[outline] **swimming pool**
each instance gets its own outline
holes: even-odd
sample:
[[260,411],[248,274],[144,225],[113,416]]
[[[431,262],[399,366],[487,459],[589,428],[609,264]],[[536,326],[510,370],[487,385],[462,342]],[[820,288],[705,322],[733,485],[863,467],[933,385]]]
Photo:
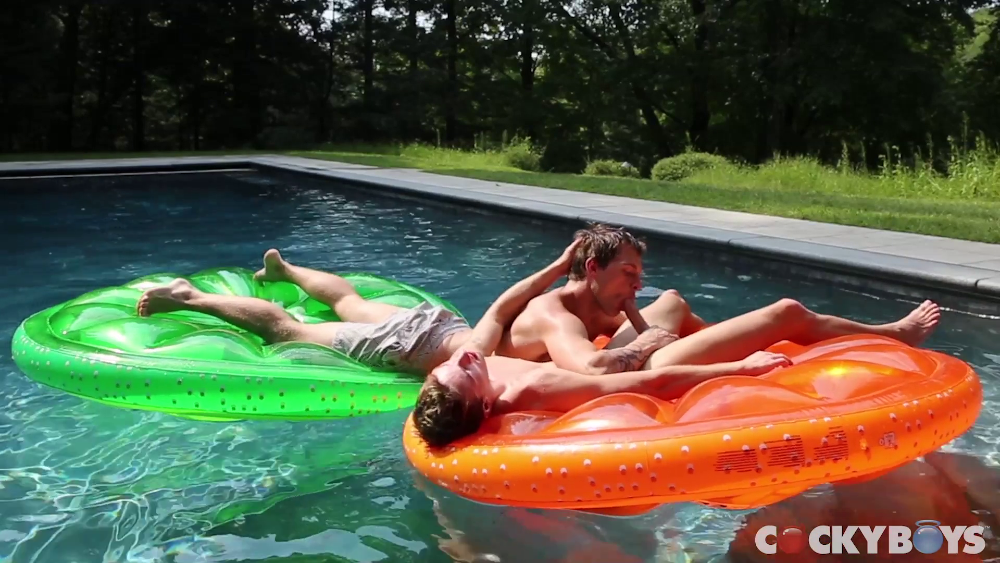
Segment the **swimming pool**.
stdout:
[[[154,272],[186,273],[221,265],[255,266],[266,247],[280,247],[289,259],[314,267],[343,271],[364,270],[414,283],[450,300],[474,321],[506,286],[550,261],[567,243],[573,227],[396,199],[304,177],[235,172],[0,181],[0,246],[7,263],[0,276],[0,378],[0,561],[48,563],[113,561],[198,563],[204,561],[553,561],[586,553],[603,561],[685,560],[663,553],[681,545],[697,560],[723,554],[744,514],[678,504],[634,520],[484,507],[462,501],[415,478],[402,453],[398,435],[406,413],[331,422],[197,423],[154,413],[130,412],[76,399],[34,384],[16,370],[9,356],[9,340],[18,322],[34,311],[90,290]],[[875,298],[814,283],[768,278],[739,266],[712,266],[680,249],[654,241],[646,267],[645,300],[672,286],[680,290],[705,319],[718,320],[790,295],[814,309],[871,322],[883,322],[904,315],[913,304]],[[927,345],[971,362],[983,380],[987,400],[976,427],[948,447],[1000,465],[1000,341],[997,321],[950,313]]]

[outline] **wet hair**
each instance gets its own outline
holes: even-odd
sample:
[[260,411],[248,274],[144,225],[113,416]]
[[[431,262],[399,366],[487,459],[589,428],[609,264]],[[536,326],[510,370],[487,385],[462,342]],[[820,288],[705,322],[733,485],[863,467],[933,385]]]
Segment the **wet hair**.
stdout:
[[413,413],[415,428],[422,439],[431,447],[441,447],[476,432],[486,418],[482,403],[478,398],[470,399],[456,390],[440,383],[433,376],[429,376],[427,383],[418,396]]
[[630,246],[642,256],[647,248],[645,242],[623,228],[597,223],[592,223],[587,228],[579,230],[574,234],[574,238],[583,238],[584,242],[578,247],[572,260],[569,277],[572,280],[582,280],[586,277],[585,265],[587,260],[593,258],[600,268],[606,268],[624,246]]

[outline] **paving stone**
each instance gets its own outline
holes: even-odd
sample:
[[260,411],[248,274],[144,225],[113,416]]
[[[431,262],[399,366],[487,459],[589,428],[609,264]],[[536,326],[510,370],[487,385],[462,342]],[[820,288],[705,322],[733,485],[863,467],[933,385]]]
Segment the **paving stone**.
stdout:
[[826,264],[888,278],[898,277],[904,283],[908,277],[931,285],[944,285],[963,290],[975,290],[978,281],[992,276],[995,272],[991,270],[895,255],[883,254],[870,251],[822,245],[816,243],[769,237],[754,238],[733,240],[730,244],[733,248],[755,251],[782,258],[820,265]]
[[975,262],[967,264],[966,265],[979,268],[994,270],[1000,272],[1000,259],[996,260],[989,260],[981,262]]
[[989,260],[991,256],[977,252],[937,247],[932,244],[923,243],[916,237],[913,241],[903,244],[898,244],[887,246],[881,246],[870,249],[873,253],[901,256],[951,264],[967,264]]
[[[823,236],[807,236],[793,237],[797,240],[800,240],[833,246],[862,249],[872,249],[908,243],[912,238],[901,234],[875,231],[861,234],[827,234]],[[834,233],[838,231],[823,231]]]
[[589,221],[597,221],[652,233],[661,237],[682,242],[694,242],[716,247],[728,245],[730,241],[754,235],[732,230],[721,229],[661,220],[596,210],[585,210],[581,213],[580,218]]

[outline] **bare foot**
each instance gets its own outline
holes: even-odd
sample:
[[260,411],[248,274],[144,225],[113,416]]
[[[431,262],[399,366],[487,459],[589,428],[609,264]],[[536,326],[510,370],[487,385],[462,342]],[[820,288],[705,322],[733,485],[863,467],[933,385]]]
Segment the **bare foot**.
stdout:
[[286,267],[286,263],[277,249],[270,249],[264,253],[263,259],[264,267],[254,274],[254,279],[258,281],[287,281]]
[[174,280],[165,286],[147,290],[139,299],[137,305],[137,312],[139,316],[147,317],[154,314],[186,309],[189,302],[198,292],[187,280],[178,278]]
[[892,324],[896,331],[895,338],[912,346],[916,346],[920,344],[932,333],[939,323],[941,316],[940,307],[934,302],[927,300],[922,303],[902,319]]

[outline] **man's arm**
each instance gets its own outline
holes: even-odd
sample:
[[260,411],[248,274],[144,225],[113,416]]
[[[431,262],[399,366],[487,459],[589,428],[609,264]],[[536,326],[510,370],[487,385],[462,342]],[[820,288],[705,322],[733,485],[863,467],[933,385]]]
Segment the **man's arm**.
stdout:
[[474,328],[466,347],[478,351],[484,355],[491,355],[495,350],[505,329],[525,307],[530,300],[540,295],[561,277],[567,275],[572,255],[582,239],[575,239],[564,251],[562,255],[543,269],[521,280],[509,288],[494,301]]
[[549,356],[557,367],[587,375],[602,375],[639,370],[653,352],[677,339],[678,337],[658,327],[648,327],[632,342],[621,348],[606,350],[598,350],[588,336],[587,328],[579,318],[566,311],[562,311],[539,322],[542,339],[546,346]]
[[623,373],[615,377],[597,378],[549,366],[539,368],[537,376],[525,378],[528,382],[526,387],[516,391],[516,397],[510,397],[507,410],[516,411],[536,410],[566,412],[593,399],[615,393],[641,393],[665,400],[677,399],[699,383],[723,376],[740,375],[748,376],[761,375],[779,367],[790,365],[790,360],[784,355],[767,352],[757,352],[744,360],[706,365],[678,365],[648,370]]

